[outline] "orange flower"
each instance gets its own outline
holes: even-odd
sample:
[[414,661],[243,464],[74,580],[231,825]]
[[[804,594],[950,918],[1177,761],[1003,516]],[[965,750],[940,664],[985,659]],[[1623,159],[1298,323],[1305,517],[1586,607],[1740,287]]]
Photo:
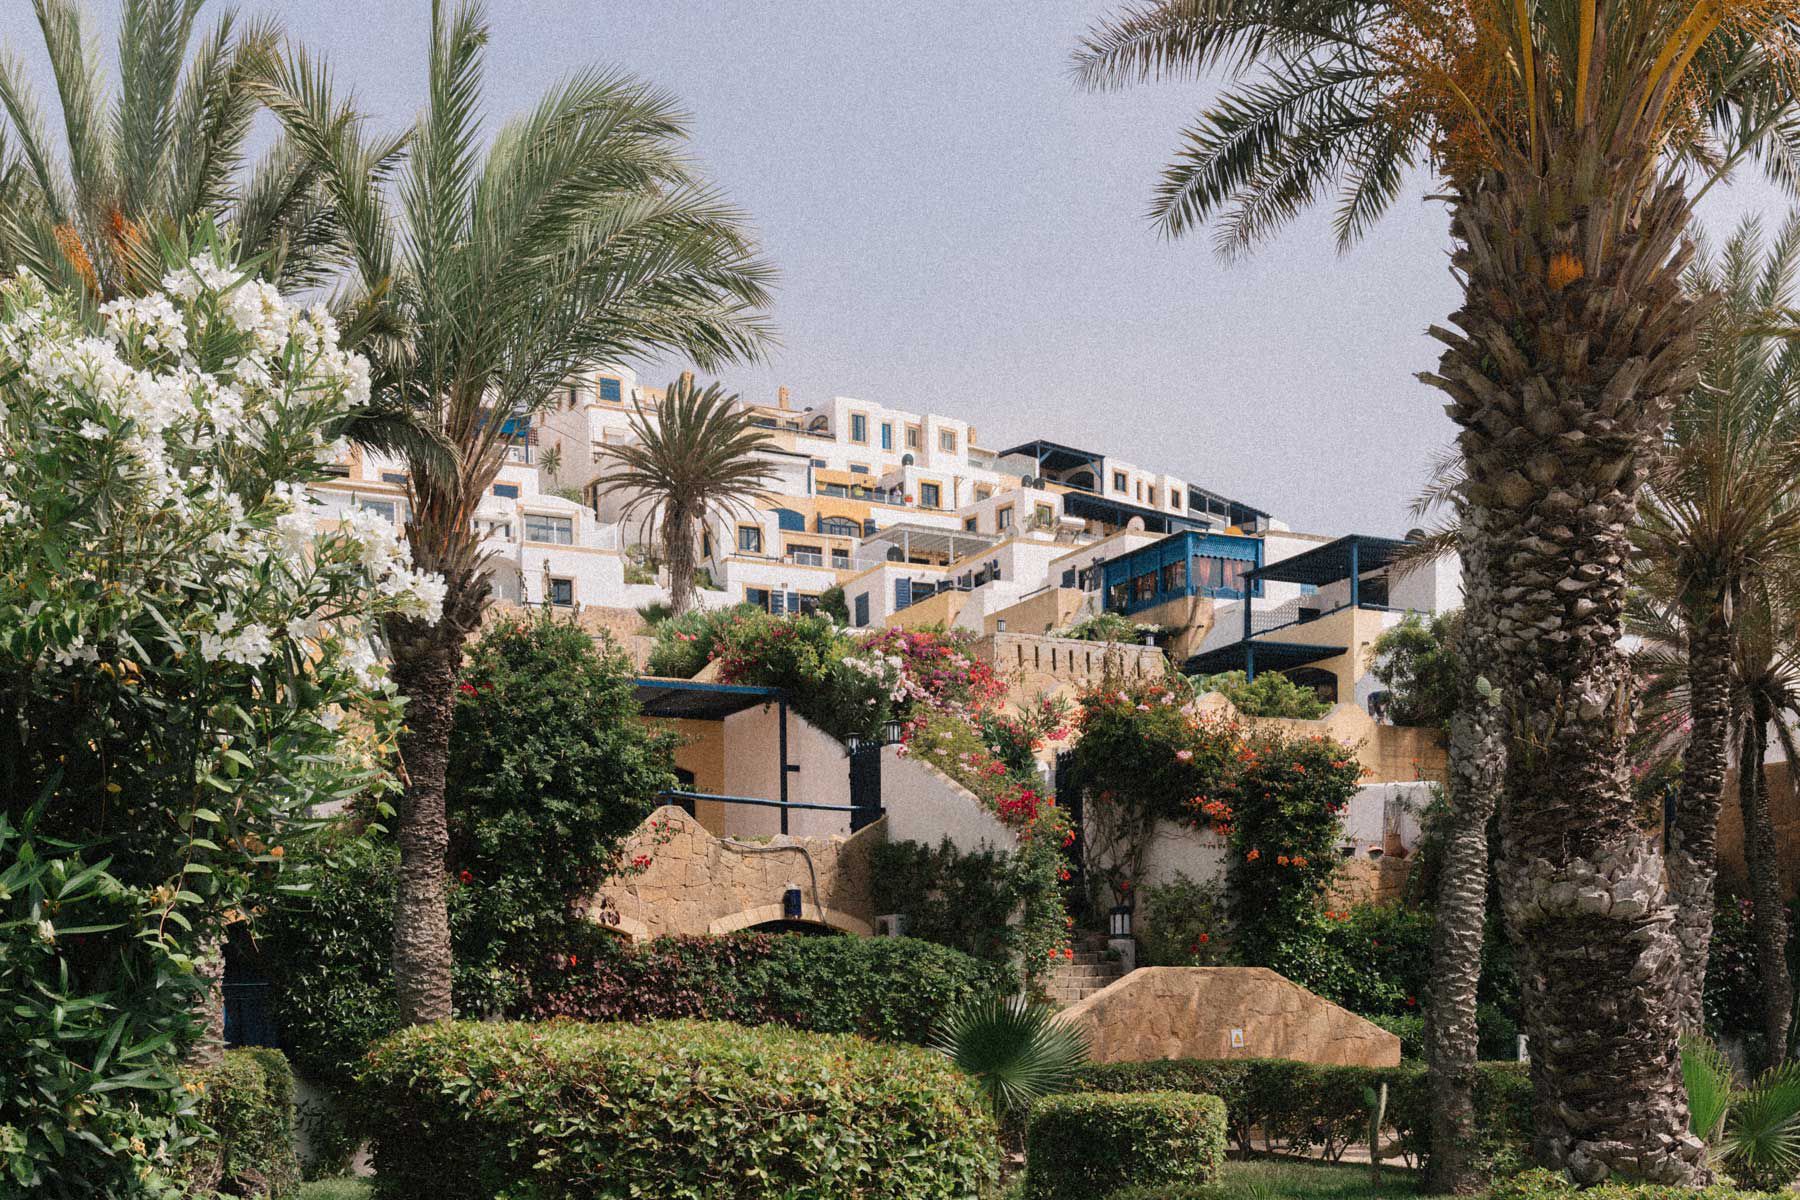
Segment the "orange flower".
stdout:
[[1260,849],[1251,849],[1246,855],[1246,862],[1256,862],[1260,857]]
[[1278,866],[1287,867],[1290,861],[1287,855],[1281,855],[1277,857],[1277,862]]

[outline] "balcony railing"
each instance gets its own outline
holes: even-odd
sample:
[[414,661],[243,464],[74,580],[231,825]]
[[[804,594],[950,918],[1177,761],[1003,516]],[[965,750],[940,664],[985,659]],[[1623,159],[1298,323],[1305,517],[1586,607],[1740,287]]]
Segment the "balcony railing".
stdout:
[[824,566],[824,556],[820,553],[800,551],[792,551],[787,556],[787,561],[795,565],[810,566]]

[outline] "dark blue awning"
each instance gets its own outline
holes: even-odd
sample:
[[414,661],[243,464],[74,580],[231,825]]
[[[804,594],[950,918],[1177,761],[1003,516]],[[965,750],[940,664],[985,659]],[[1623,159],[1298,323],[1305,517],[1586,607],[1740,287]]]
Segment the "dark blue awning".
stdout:
[[1235,670],[1256,671],[1284,671],[1338,656],[1346,653],[1346,647],[1314,644],[1270,641],[1241,641],[1189,657],[1183,668],[1184,673],[1192,675],[1213,675]]
[[1289,582],[1321,586],[1350,578],[1354,561],[1356,573],[1362,574],[1385,567],[1409,547],[1410,543],[1402,540],[1361,535],[1350,535],[1264,566],[1251,573],[1250,577],[1257,580]]
[[640,677],[635,680],[635,697],[644,716],[656,718],[720,721],[736,713],[780,700],[783,692],[779,688],[724,684],[700,681]]

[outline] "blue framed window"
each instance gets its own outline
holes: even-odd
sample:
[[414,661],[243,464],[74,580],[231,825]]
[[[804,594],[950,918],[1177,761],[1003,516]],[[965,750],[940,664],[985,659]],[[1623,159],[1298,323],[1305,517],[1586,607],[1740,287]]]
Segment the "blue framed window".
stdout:
[[862,528],[854,519],[842,517],[822,517],[817,520],[818,532],[829,536],[856,537],[861,536]]
[[797,511],[784,508],[774,509],[778,523],[778,528],[783,531],[805,531],[805,516]]
[[745,553],[759,554],[762,552],[762,531],[760,527],[744,525],[738,527],[738,550]]
[[854,604],[854,624],[858,627],[865,627],[869,624],[870,616],[870,609],[869,596],[866,592],[856,596]]
[[895,611],[907,608],[913,601],[913,580],[903,578],[895,581]]
[[852,414],[850,435],[852,441],[862,443],[867,442],[867,417],[862,414]]
[[880,445],[883,450],[893,450],[893,424],[884,422],[880,428]]
[[518,484],[502,483],[495,483],[492,488],[493,495],[500,498],[515,499],[519,498],[520,490]]
[[622,381],[616,378],[606,377],[600,377],[598,387],[601,400],[613,403],[622,403]]

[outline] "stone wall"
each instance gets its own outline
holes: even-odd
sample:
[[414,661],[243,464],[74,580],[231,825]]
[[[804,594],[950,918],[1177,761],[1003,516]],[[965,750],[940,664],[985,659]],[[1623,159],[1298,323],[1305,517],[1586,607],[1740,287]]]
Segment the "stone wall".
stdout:
[[1201,968],[1149,967],[1141,968],[1066,1010],[1060,1018],[1087,1033],[1094,1062],[1146,1061],[1176,1058],[1229,1059],[1274,1057],[1328,1065],[1395,1066],[1400,1062],[1400,1038],[1264,968]]
[[802,920],[862,935],[872,934],[875,914],[869,897],[870,849],[887,837],[882,820],[850,836],[799,838],[783,836],[757,840],[718,838],[677,807],[658,809],[625,843],[622,862],[646,855],[649,864],[642,872],[614,878],[597,890],[588,915],[637,940],[665,935],[726,933],[781,919],[785,891],[796,886],[802,893]]
[[1158,647],[1050,637],[1010,632],[987,634],[976,642],[973,653],[977,660],[988,663],[1012,684],[1012,697],[1016,703],[1059,689],[1079,690],[1099,681],[1111,665],[1111,670],[1129,679],[1161,677],[1166,671],[1166,658]]

